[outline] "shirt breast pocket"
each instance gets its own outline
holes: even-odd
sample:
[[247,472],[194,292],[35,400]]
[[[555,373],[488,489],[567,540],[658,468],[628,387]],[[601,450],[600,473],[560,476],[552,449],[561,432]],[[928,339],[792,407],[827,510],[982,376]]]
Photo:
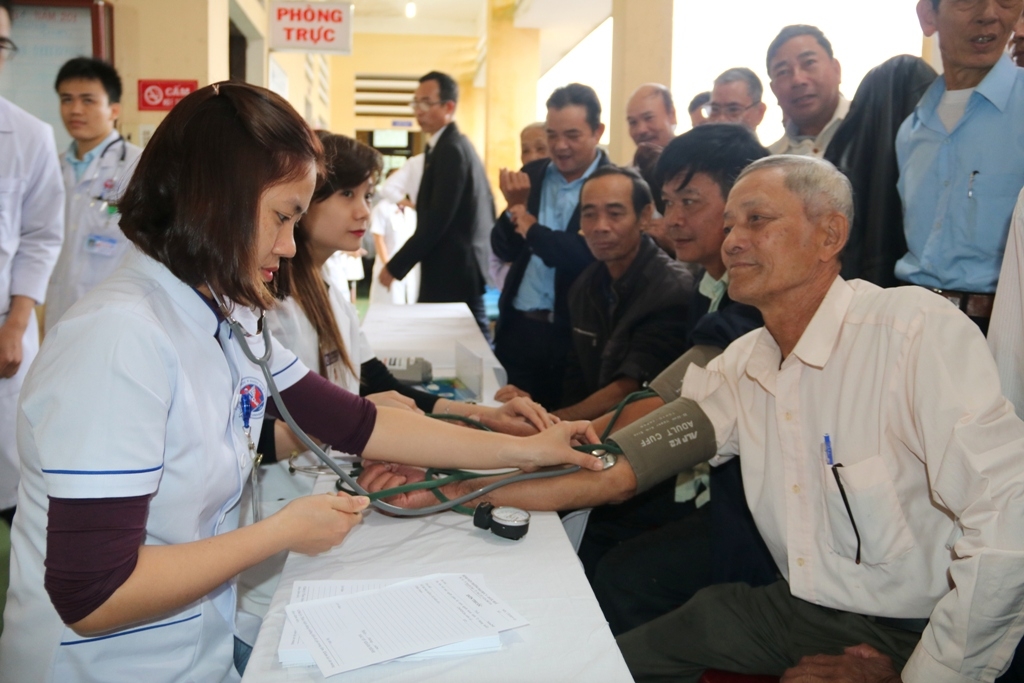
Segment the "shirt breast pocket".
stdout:
[[[914,544],[887,467],[879,455],[848,466],[825,467],[823,471],[829,547],[840,556],[855,560],[859,546],[861,562],[867,565],[880,565],[893,561],[911,550]],[[837,475],[841,481],[842,489],[837,481]]]
[[1018,196],[1024,184],[1024,173],[976,173],[969,178],[968,203],[968,225],[969,235],[977,241],[976,247],[986,254],[991,255],[1001,252],[1005,243],[1009,218]]

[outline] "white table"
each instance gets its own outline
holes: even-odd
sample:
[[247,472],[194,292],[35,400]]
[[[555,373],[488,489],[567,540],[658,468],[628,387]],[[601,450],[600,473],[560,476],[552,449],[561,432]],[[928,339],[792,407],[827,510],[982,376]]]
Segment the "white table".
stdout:
[[[342,674],[329,680],[345,683],[373,681],[458,683],[472,681],[539,683],[569,681],[616,683],[632,680],[560,521],[555,513],[533,513],[528,534],[520,541],[506,541],[474,527],[469,517],[454,513],[396,520],[371,510],[340,546],[318,557],[290,554],[257,640],[243,682],[324,681],[317,668],[284,668],[278,663],[277,650],[293,583],[297,580],[406,578],[434,573],[482,573],[489,587],[529,621],[530,625],[502,635],[508,646],[500,652],[417,662],[390,662]],[[434,363],[437,377],[454,369],[454,343],[457,339],[484,359],[485,396],[491,398],[498,385],[492,369],[499,366],[465,304],[419,304],[411,306],[371,306],[363,327],[377,354],[421,355]],[[334,476],[321,476],[316,491],[330,490]]]
[[[417,662],[390,662],[342,674],[329,679],[341,683],[380,681],[416,683],[478,681],[521,683],[584,681],[591,683],[618,683],[632,680],[556,513],[533,513],[528,534],[521,541],[507,541],[473,527],[469,517],[452,513],[412,519],[393,519],[373,511],[367,514],[363,524],[352,531],[342,545],[319,557],[290,556],[255,647],[242,683],[268,683],[325,680],[317,668],[284,668],[278,663],[277,649],[285,618],[285,610],[294,580],[403,578],[441,572],[482,574],[491,590],[522,614],[531,625],[502,635],[513,642],[500,652]],[[333,485],[332,477],[322,477],[316,488]]]

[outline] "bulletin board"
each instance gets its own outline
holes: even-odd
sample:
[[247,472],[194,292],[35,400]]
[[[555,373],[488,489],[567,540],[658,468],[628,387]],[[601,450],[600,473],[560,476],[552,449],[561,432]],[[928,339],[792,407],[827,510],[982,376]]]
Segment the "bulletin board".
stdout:
[[71,139],[64,129],[59,112],[59,101],[54,88],[55,77],[61,65],[69,59],[80,56],[93,56],[113,63],[113,13],[110,5],[100,0],[14,0],[12,17],[11,38],[19,48],[14,58],[7,61],[0,73],[0,95],[53,126],[58,149],[62,150],[70,144]]

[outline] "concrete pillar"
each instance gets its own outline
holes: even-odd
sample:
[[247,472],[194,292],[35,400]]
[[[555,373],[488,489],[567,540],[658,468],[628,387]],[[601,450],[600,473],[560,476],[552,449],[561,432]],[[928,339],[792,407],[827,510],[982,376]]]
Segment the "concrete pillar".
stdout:
[[138,111],[138,79],[168,79],[197,80],[200,87],[228,78],[228,0],[109,0],[114,8],[114,64],[121,76],[123,84],[122,116],[118,126],[134,143],[140,140],[140,126],[154,126],[164,119],[165,112]]
[[605,121],[614,123],[611,128],[609,150],[612,161],[619,164],[630,164],[636,148],[629,136],[625,118],[626,104],[634,89],[644,83],[653,82],[670,86],[673,30],[673,0],[612,0],[613,29],[612,82],[611,102],[604,117]]
[[[540,75],[540,31],[536,29],[519,29],[514,26],[515,0],[488,0],[486,87],[486,148],[480,151],[493,187],[497,190],[499,170],[504,167],[518,170],[520,166],[519,133],[523,127],[536,120],[536,95],[537,81]],[[495,199],[500,211],[504,202],[499,195]]]

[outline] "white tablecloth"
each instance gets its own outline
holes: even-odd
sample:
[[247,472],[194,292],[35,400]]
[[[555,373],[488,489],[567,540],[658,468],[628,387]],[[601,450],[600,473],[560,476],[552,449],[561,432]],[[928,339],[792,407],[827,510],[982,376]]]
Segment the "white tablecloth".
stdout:
[[[530,625],[512,632],[512,642],[500,652],[420,662],[390,662],[342,674],[329,680],[344,683],[379,681],[418,683],[469,683],[624,682],[632,680],[556,513],[533,513],[528,534],[521,541],[508,541],[473,527],[469,517],[453,513],[413,519],[390,518],[374,511],[367,514],[364,523],[352,531],[342,545],[319,557],[290,555],[242,682],[325,681],[316,668],[285,669],[278,663],[277,648],[294,580],[402,578],[443,572],[483,574],[490,589],[530,621]],[[321,477],[316,490],[328,490],[333,482],[333,477]]]
[[[284,669],[278,662],[277,649],[293,584],[295,580],[404,578],[439,573],[482,573],[490,589],[530,621],[530,625],[504,635],[513,641],[500,652],[430,661],[386,663],[332,677],[330,681],[348,682],[378,681],[419,683],[504,682],[540,683],[557,682],[616,683],[632,680],[558,517],[555,513],[533,513],[528,535],[518,542],[503,540],[473,526],[470,518],[453,512],[422,518],[395,519],[371,510],[362,524],[351,532],[342,545],[319,557],[290,554],[257,640],[243,682],[324,681],[317,668]],[[372,305],[362,326],[377,355],[423,356],[433,363],[436,377],[454,375],[456,339],[484,360],[484,398],[491,399],[499,386],[494,370],[500,367],[465,304],[418,304],[401,306]],[[319,478],[316,491],[330,491],[334,475]]]

